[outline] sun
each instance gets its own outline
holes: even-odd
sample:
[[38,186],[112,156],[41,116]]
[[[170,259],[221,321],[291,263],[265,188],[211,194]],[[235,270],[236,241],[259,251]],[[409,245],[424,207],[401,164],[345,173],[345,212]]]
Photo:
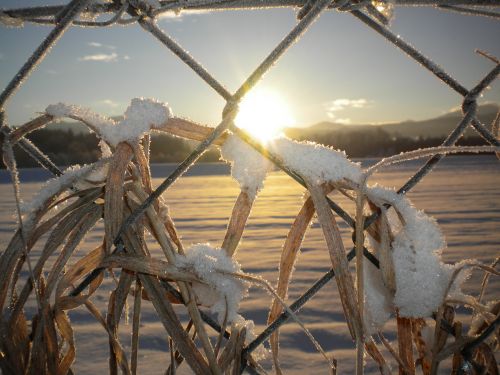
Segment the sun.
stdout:
[[274,91],[267,89],[255,89],[248,93],[244,98],[240,104],[238,114],[235,119],[235,124],[263,142],[267,142],[281,135],[283,128],[293,125],[295,122],[292,113],[287,104],[279,94]]

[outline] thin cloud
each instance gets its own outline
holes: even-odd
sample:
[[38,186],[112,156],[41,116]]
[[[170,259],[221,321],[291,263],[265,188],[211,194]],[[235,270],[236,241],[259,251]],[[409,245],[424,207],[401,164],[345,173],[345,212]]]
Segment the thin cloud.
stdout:
[[328,111],[334,112],[343,110],[349,108],[364,108],[368,106],[370,102],[367,100],[362,98],[360,99],[349,99],[343,98],[341,99],[336,99],[326,104],[326,107]]
[[115,62],[118,61],[118,54],[114,53],[108,54],[99,54],[87,55],[79,58],[78,60],[81,61],[106,62],[105,63]]
[[98,102],[101,104],[111,108],[116,108],[120,106],[120,104],[119,103],[114,101],[110,99],[105,99]]
[[0,53],[0,60],[4,60],[4,54],[2,53]]
[[103,44],[98,42],[90,42],[89,41],[88,46],[96,48],[105,48],[113,50],[117,49],[116,48],[116,46]]
[[351,119],[346,117],[338,117],[338,112],[340,112],[351,109],[361,109],[369,107],[372,103],[372,101],[363,98],[355,99],[339,98],[326,103],[324,105],[325,110],[328,117],[338,123],[343,124],[351,124]]

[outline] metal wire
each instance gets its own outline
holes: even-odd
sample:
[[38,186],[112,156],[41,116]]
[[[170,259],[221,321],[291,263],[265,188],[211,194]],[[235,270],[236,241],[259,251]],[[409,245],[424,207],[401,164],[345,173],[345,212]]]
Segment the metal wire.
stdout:
[[[190,168],[206,150],[226,129],[230,129],[243,140],[260,152],[300,184],[306,185],[299,173],[285,166],[279,158],[242,130],[235,128],[233,122],[238,110],[237,104],[288,49],[294,43],[307,31],[309,27],[325,9],[348,12],[406,54],[453,90],[463,97],[462,105],[464,116],[441,145],[448,146],[454,145],[470,125],[490,144],[500,146],[500,141],[476,118],[477,104],[476,100],[483,91],[500,73],[500,64],[496,65],[475,87],[469,90],[446,71],[394,33],[386,25],[388,20],[368,1],[333,0],[227,0],[159,1],[160,7],[155,9],[139,0],[121,1],[102,3],[85,0],[72,0],[65,6],[48,6],[1,10],[0,15],[26,22],[46,24],[56,24],[54,28],[22,66],[0,95],[0,110],[45,56],[49,50],[72,24],[76,26],[106,27],[116,23],[121,24],[137,23],[176,55],[223,98],[228,102],[222,114],[222,121],[214,130],[157,188],[123,223],[114,244],[121,247],[120,237],[129,225],[133,224],[157,198]],[[217,10],[270,8],[289,7],[300,8],[296,25],[249,76],[233,95],[190,54],[156,25],[154,18],[162,13],[195,10]],[[440,9],[487,17],[499,18],[499,14],[484,7],[500,8],[499,0],[391,0],[393,6],[434,6]],[[288,320],[289,314],[285,311],[242,351],[243,369],[246,364],[246,358],[277,329]],[[397,192],[404,195],[415,186],[436,166],[444,155],[435,154]],[[63,173],[38,148],[26,139],[21,139],[19,145],[41,165],[56,175]],[[331,269],[290,306],[292,311],[297,311],[329,281],[335,276]],[[467,345],[462,351],[465,356],[489,335],[499,323],[498,317],[477,339]],[[330,207],[351,227],[355,228],[355,221],[348,213],[334,202],[329,200]],[[77,19],[81,11],[96,15],[113,14],[107,21],[89,21]],[[221,327],[206,314],[202,314],[203,320],[219,332]],[[375,213],[365,220],[365,229],[374,222],[379,214]],[[374,264],[378,266],[378,260],[365,249],[364,255]],[[73,295],[80,293],[86,287],[81,285],[73,291]],[[346,255],[349,260],[354,258],[355,253],[353,249]],[[172,293],[177,294],[169,284],[163,286]],[[98,268],[88,276],[95,277],[100,273]],[[129,18],[122,18],[127,11]]]

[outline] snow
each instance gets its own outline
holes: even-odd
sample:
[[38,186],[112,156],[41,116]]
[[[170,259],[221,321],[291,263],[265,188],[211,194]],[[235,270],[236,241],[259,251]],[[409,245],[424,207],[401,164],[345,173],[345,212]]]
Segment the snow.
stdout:
[[[192,288],[197,298],[198,302],[205,306],[210,307],[212,312],[216,314],[220,324],[223,324],[227,313],[227,325],[234,324],[240,331],[244,326],[246,329],[246,338],[245,340],[247,344],[257,336],[254,331],[255,325],[252,320],[245,320],[238,312],[241,300],[248,295],[249,283],[224,273],[241,273],[241,265],[234,259],[227,256],[225,252],[220,249],[216,249],[208,244],[196,244],[187,249],[185,256],[177,255],[176,261],[178,266],[182,268],[186,268],[194,272],[204,283],[193,283]],[[255,359],[259,359],[264,358],[267,354],[267,350],[261,345],[253,353]]]
[[113,120],[97,114],[87,108],[61,103],[50,105],[46,108],[46,113],[56,118],[67,117],[81,120],[87,124],[102,137],[105,141],[114,146],[123,141],[132,141],[140,139],[144,134],[161,125],[174,115],[168,105],[152,99],[134,98],[124,114],[124,118],[117,123]]
[[[345,179],[358,184],[362,178],[362,171],[360,165],[349,160],[344,153],[329,147],[310,142],[299,142],[282,137],[274,140],[267,145],[268,149],[283,161],[284,165],[297,172],[310,183],[319,184],[326,182],[338,182]],[[262,188],[266,175],[272,168],[272,163],[236,136],[230,136],[221,148],[222,159],[232,164],[231,175],[239,182],[241,189],[246,191],[253,198]]]
[[[446,247],[444,238],[435,220],[415,208],[405,196],[400,196],[393,190],[380,187],[366,187],[366,193],[373,202],[381,207],[386,203],[391,204],[400,215],[402,223],[393,223],[392,228],[395,235],[392,245],[396,280],[396,292],[393,302],[383,284],[380,273],[369,268],[365,276],[368,282],[366,286],[366,301],[369,312],[366,316],[366,326],[370,332],[378,331],[390,317],[392,302],[398,308],[401,315],[409,317],[428,317],[442,304],[454,267],[441,262],[441,250]],[[308,183],[317,184],[345,181],[354,189],[363,182],[363,173],[359,164],[350,161],[343,152],[311,142],[298,142],[285,138],[279,138],[268,144],[269,150],[282,160],[285,166],[299,173]],[[226,142],[222,148],[222,157],[232,164],[232,175],[240,184],[241,189],[247,191],[253,197],[262,188],[264,179],[271,166],[265,158],[233,135]]]
[[393,308],[390,294],[384,284],[380,270],[375,267],[372,263],[367,261],[363,266],[364,282],[365,304],[365,309],[363,317],[367,335],[372,335],[381,330],[385,323],[390,319]]
[[251,198],[255,198],[256,194],[261,190],[268,171],[272,169],[272,164],[255,150],[237,137],[233,135],[229,137],[221,148],[221,155],[223,159],[231,164],[231,174],[235,180],[239,182],[241,190],[246,191]]
[[413,207],[407,198],[398,194],[393,190],[377,187],[367,189],[368,196],[378,205],[389,203],[400,213],[404,225],[395,234],[392,246],[396,280],[396,292],[393,303],[399,308],[400,315],[406,317],[429,317],[442,304],[454,267],[441,261],[441,253],[446,244],[443,236],[435,220]]
[[359,164],[350,161],[346,156],[344,152],[338,151],[333,148],[311,142],[299,142],[291,140],[287,138],[279,138],[269,144],[269,148],[279,156],[280,156],[286,166],[296,171],[310,183],[319,184],[326,182],[337,182],[346,179],[356,183],[361,181],[362,172]]
[[31,201],[23,204],[21,208],[23,213],[30,213],[35,212],[41,208],[45,203],[49,199],[55,194],[64,189],[68,188],[75,183],[75,181],[92,172],[96,168],[96,164],[84,165],[86,166],[75,165],[68,167],[61,176],[51,179],[36,193]]
[[[482,264],[489,264],[498,254],[500,210],[500,191],[498,187],[498,162],[494,156],[444,158],[442,168],[438,168],[410,193],[412,202],[419,208],[436,215],[449,244],[442,254],[447,263],[475,256]],[[276,280],[281,247],[299,207],[304,188],[290,180],[288,176],[280,172],[269,174],[252,212],[255,230],[242,244],[237,257],[243,269],[259,275],[272,282]],[[207,176],[205,166],[202,174],[184,178],[167,191],[165,198],[186,244],[210,240],[214,246],[225,235],[227,214],[231,212],[239,187],[231,181],[229,176]],[[302,308],[299,316],[328,353],[339,360],[339,374],[355,374],[355,349],[344,319],[337,289],[330,282]],[[77,347],[76,361],[72,367],[76,374],[96,374],[108,371],[108,336],[99,323],[89,317],[88,311],[83,306],[68,312],[74,330]],[[138,373],[162,374],[169,363],[168,343],[164,328],[151,303],[142,303]],[[284,373],[294,375],[307,373],[322,374],[327,372],[323,358],[316,353],[297,324],[289,323],[281,327],[280,357]],[[323,232],[317,224],[308,229],[290,291],[291,302],[323,275],[331,265],[328,253],[324,251]],[[260,288],[251,288],[249,297],[242,300],[239,311],[244,317],[255,319],[257,334],[264,329],[271,296]],[[4,229],[0,233],[0,242],[7,244],[17,226],[11,215],[15,207],[10,184],[0,185]],[[406,181],[413,163],[408,166],[400,165],[376,175],[377,181],[387,186],[395,186]],[[101,244],[104,233],[103,226],[98,225],[67,264],[72,264]],[[91,300],[100,311],[107,311],[109,292],[116,287],[113,280],[107,276]],[[497,298],[500,287],[500,278],[491,277],[482,303]],[[467,290],[480,291],[483,272],[473,272],[472,277],[467,283]],[[40,187],[38,183],[25,183],[21,192],[23,199],[28,201]],[[120,323],[119,336],[123,345],[129,347],[131,327]],[[384,336],[397,337],[396,319],[392,318],[384,325]],[[365,374],[381,374],[374,361],[367,357]],[[353,210],[353,203],[340,194],[335,196],[342,207]],[[346,225],[339,225],[344,242],[350,241],[352,232]],[[461,309],[456,319],[467,322],[465,314],[470,315],[470,309]],[[397,366],[397,362],[379,345],[391,367]],[[160,246],[151,244],[151,255],[161,257]],[[272,375],[272,362],[270,358],[260,363]],[[178,368],[178,374],[191,374],[189,367],[184,363]],[[183,309],[175,310],[182,312],[181,321],[187,325],[188,318]],[[39,252],[34,246],[32,260],[36,263]],[[429,319],[430,346],[434,326]],[[48,260],[46,269],[50,269],[57,256]],[[447,361],[440,368],[444,371],[451,369]],[[185,196],[196,196],[196,206]],[[152,181],[155,186],[161,183],[162,179],[156,178]],[[32,293],[30,306],[37,305]],[[479,195],[477,181],[481,181],[481,190]],[[133,296],[129,296],[128,303],[133,304]],[[213,338],[218,334],[208,329]]]
[[236,320],[238,316],[237,312],[240,302],[247,294],[249,285],[247,283],[231,276],[220,273],[219,271],[231,273],[237,273],[242,270],[238,262],[232,258],[228,257],[224,251],[212,247],[208,244],[196,244],[187,249],[185,256],[178,255],[176,260],[179,267],[188,269],[194,272],[205,284],[197,283],[193,283],[193,290],[196,295],[198,300],[202,305],[210,307],[212,312],[217,314],[219,322],[223,322],[227,312],[227,322],[230,323]]

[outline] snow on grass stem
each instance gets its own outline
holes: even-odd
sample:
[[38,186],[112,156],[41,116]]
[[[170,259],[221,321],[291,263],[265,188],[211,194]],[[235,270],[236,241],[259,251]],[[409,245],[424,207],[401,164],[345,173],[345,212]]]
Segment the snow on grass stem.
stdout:
[[30,202],[22,205],[21,209],[24,214],[33,213],[40,209],[47,201],[65,189],[69,188],[83,178],[110,162],[110,158],[105,158],[91,164],[82,166],[78,165],[74,165],[67,168],[61,176],[52,179],[46,182],[46,184],[38,191]]
[[47,106],[45,113],[57,119],[59,118],[66,117],[78,120],[84,123],[97,133],[112,146],[116,146],[119,142],[138,140],[152,129],[162,126],[166,122],[173,116],[171,110],[168,105],[152,99],[138,98],[134,98],[124,114],[123,119],[117,122],[113,120],[95,113],[87,108],[61,103]]
[[439,307],[445,297],[444,293],[450,277],[453,266],[442,263],[439,255],[446,244],[444,238],[436,222],[421,211],[416,210],[405,196],[399,195],[395,191],[380,187],[371,187],[366,190],[369,199],[380,207],[387,203],[392,205],[402,220],[399,230],[394,234],[394,238],[391,244],[396,276],[396,290],[394,301],[402,317],[427,317]]

